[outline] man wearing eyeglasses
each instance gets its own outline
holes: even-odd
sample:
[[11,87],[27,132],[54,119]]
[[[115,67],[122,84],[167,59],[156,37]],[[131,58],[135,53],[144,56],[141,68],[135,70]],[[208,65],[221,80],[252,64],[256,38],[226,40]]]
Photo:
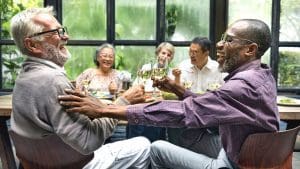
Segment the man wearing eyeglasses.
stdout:
[[[103,146],[104,141],[111,136],[118,122],[118,119],[106,118],[91,119],[84,115],[67,113],[59,103],[57,99],[58,95],[63,94],[65,88],[74,88],[67,78],[63,67],[68,58],[71,56],[68,50],[65,46],[69,37],[66,29],[54,18],[52,6],[46,8],[35,8],[22,11],[12,18],[11,23],[11,30],[13,38],[17,46],[23,54],[27,55],[25,62],[23,63],[21,72],[16,81],[13,93],[13,112],[11,118],[11,127],[14,132],[25,137],[34,138],[41,138],[47,135],[55,134],[61,138],[64,142],[82,154],[94,154],[94,158],[85,165],[84,169],[103,168],[119,169],[124,168],[147,168],[150,162],[149,158],[150,146],[150,142],[145,138],[139,137],[128,140],[111,143]],[[143,100],[143,89],[138,87],[130,89],[124,93],[124,97],[118,99],[116,104],[124,104],[129,101],[131,103],[137,102]]]
[[[225,83],[218,89],[202,95],[198,95],[191,92],[178,85],[173,81],[167,78],[155,81],[154,85],[165,91],[171,91],[177,94],[183,101],[161,101],[150,104],[144,104],[128,106],[103,106],[99,105],[95,107],[88,105],[89,98],[73,95],[59,96],[61,104],[72,107],[67,108],[67,112],[80,112],[92,117],[116,117],[122,119],[127,119],[130,124],[138,124],[171,127],[181,127],[198,128],[218,126],[223,147],[219,153],[217,158],[213,158],[207,155],[207,152],[200,153],[196,153],[164,141],[157,141],[152,143],[150,156],[152,168],[169,168],[182,169],[187,168],[191,169],[208,168],[212,169],[223,168],[236,168],[239,156],[240,149],[247,136],[254,133],[269,132],[273,132],[279,130],[279,115],[276,103],[276,84],[269,67],[260,61],[262,56],[269,47],[271,42],[271,36],[269,28],[264,22],[254,19],[243,19],[235,22],[227,29],[222,39],[217,44],[217,51],[219,67],[222,72],[227,72],[230,74],[224,79]],[[70,94],[75,94],[74,91],[66,91]]]

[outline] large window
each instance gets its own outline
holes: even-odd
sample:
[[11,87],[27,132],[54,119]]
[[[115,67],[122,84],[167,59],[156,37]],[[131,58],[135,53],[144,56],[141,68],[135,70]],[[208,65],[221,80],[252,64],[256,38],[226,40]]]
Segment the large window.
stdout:
[[67,26],[68,30],[70,34],[70,38],[75,40],[106,40],[106,2],[105,0],[89,0],[88,3],[84,0],[63,0],[62,3],[62,7],[63,25]]
[[[279,91],[284,91],[299,92],[300,88],[300,74],[299,76],[300,68],[300,32],[300,27],[298,23],[300,22],[299,15],[300,5],[298,0],[283,1],[269,0],[252,1],[234,0],[229,0],[229,4],[228,13],[229,24],[238,19],[247,18],[251,18],[260,19],[266,22],[272,29],[272,35],[273,41],[271,49],[272,52],[268,51],[263,57],[262,61],[272,66],[273,71],[276,78]],[[276,9],[280,9],[280,11],[271,11]],[[272,57],[270,54],[272,53]]]
[[189,0],[188,2],[180,0],[167,0],[166,2],[165,23],[166,27],[165,30],[165,34],[166,40],[171,41],[188,41],[192,40],[195,36],[202,36],[209,37],[209,27],[210,23],[209,18],[209,13],[210,5],[209,0],[202,0],[200,4],[198,0]]
[[5,0],[1,2],[1,9],[0,13],[1,19],[0,23],[1,27],[0,46],[0,91],[9,90],[13,88],[16,77],[19,72],[23,58],[19,51],[16,48],[11,38],[10,33],[10,20],[13,15],[24,9],[32,7],[43,7],[43,0]]
[[[254,1],[234,0],[229,0],[228,18],[229,24],[230,24],[239,19],[245,19],[243,18],[254,19],[259,19],[265,22],[270,27],[271,27],[272,11],[272,0],[264,0]],[[266,63],[266,64],[270,65],[270,51],[267,51],[262,58],[262,62]]]
[[[50,5],[54,7],[57,13],[57,18],[63,25],[67,27],[70,37],[68,44],[72,57],[65,66],[68,75],[71,80],[75,79],[81,72],[87,68],[95,66],[93,62],[93,56],[97,47],[106,42],[113,44],[116,48],[116,57],[115,68],[130,71],[134,79],[138,65],[150,58],[154,57],[155,49],[161,42],[166,41],[171,42],[176,48],[174,61],[171,65],[175,66],[184,59],[188,59],[188,47],[191,40],[197,36],[205,36],[211,39],[213,43],[217,42],[221,35],[225,30],[228,25],[238,19],[245,18],[255,18],[263,20],[271,27],[272,35],[272,46],[263,57],[263,61],[271,66],[280,91],[288,91],[293,92],[300,91],[299,79],[300,41],[299,11],[300,7],[298,0],[291,0],[287,1],[273,0],[248,1],[240,0],[191,0],[187,2],[179,0],[88,0],[10,0],[3,0],[1,6],[0,68],[0,91],[11,90],[13,87],[15,78],[19,72],[20,65],[23,60],[20,53],[16,48],[9,34],[9,22],[12,16],[19,11],[29,7]],[[210,56],[215,59],[215,47],[214,45]]]
[[[116,57],[115,68],[129,71],[135,79],[137,68],[151,58],[155,58],[155,49],[158,44],[164,41],[168,41],[172,43],[176,46],[176,50],[174,60],[171,65],[174,66],[184,59],[188,59],[188,49],[189,41],[196,36],[204,36],[209,37],[210,15],[210,1],[206,0],[201,3],[197,0],[191,0],[189,4],[179,0],[168,0],[164,1],[160,0],[155,1],[143,0],[136,1],[134,0],[94,0],[88,3],[84,0],[71,0],[62,2],[62,14],[61,19],[63,24],[68,27],[70,38],[69,47],[72,57],[65,66],[68,75],[70,79],[75,79],[84,69],[95,66],[93,63],[92,58],[95,53],[95,49],[104,42],[108,42],[114,44],[116,48]],[[79,10],[70,10],[75,8]]]
[[279,89],[286,90],[291,90],[289,91],[297,90],[300,94],[300,27],[299,22],[300,24],[300,5],[298,0],[294,0],[286,1],[282,0],[281,5],[279,37],[279,41],[278,46],[279,46],[278,65],[278,85]]
[[115,13],[115,39],[120,40],[156,40],[156,7],[157,6],[156,1],[142,0],[137,1],[135,0],[117,0],[115,4],[116,8]]

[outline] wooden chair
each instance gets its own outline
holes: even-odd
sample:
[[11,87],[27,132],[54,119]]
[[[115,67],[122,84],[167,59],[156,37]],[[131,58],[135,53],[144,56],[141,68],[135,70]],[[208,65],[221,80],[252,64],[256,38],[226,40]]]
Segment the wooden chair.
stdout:
[[300,126],[289,130],[270,133],[263,133],[253,134],[247,137],[247,138],[242,146],[240,153],[238,162],[238,166],[242,169],[292,169],[292,159],[294,147],[297,135],[300,129]]
[[14,144],[16,150],[16,154],[20,161],[24,169],[82,169],[84,165],[85,165],[93,158],[94,154],[84,155],[81,154],[65,143],[55,134],[47,136],[41,139],[35,139],[24,137],[10,130],[9,133],[11,137]]

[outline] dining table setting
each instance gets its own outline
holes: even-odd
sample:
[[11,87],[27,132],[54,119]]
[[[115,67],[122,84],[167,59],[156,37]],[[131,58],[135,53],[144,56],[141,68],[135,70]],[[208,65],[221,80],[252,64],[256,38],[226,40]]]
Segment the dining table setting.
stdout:
[[300,96],[298,95],[278,95],[277,97],[277,101],[278,109],[280,114],[280,118],[281,120],[286,122],[287,124],[287,125],[286,129],[290,129],[298,126],[299,124],[300,126]]
[[[12,145],[10,141],[8,131],[9,127],[7,122],[10,118],[12,110],[12,94],[8,93],[9,94],[0,95],[0,155],[2,163],[2,169],[17,169],[12,149]],[[287,129],[293,127],[293,125],[300,125],[300,98],[290,97],[281,95],[277,95],[277,102],[278,108],[280,115],[280,119],[288,123]],[[166,100],[176,100],[178,99],[175,94],[166,92],[156,91],[156,93],[147,93],[148,97],[145,101],[150,102],[161,100],[163,99]],[[112,102],[110,97],[108,100],[108,102]],[[289,123],[293,124],[289,128]],[[98,99],[103,99],[102,97]]]

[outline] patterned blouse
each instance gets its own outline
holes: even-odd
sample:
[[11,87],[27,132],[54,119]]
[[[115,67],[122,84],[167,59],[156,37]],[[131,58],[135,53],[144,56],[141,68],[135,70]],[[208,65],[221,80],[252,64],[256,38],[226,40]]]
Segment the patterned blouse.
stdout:
[[112,81],[116,83],[118,87],[119,91],[122,87],[122,82],[118,77],[119,72],[117,70],[113,69],[112,70],[107,77],[100,74],[96,68],[89,68],[79,75],[76,80],[76,87],[82,90],[87,90],[90,92],[95,91],[99,91],[105,93],[109,93],[108,85],[109,87],[109,85]]

